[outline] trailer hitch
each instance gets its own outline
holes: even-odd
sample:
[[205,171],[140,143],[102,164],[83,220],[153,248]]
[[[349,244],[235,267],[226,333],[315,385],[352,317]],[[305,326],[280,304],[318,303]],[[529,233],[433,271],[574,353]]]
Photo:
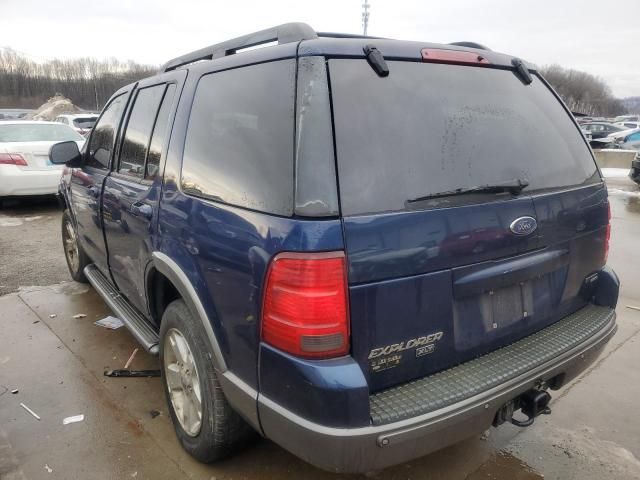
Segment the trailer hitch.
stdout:
[[511,424],[521,427],[526,427],[532,425],[536,416],[543,414],[547,415],[551,413],[551,409],[547,406],[551,400],[551,396],[547,391],[532,389],[521,395],[519,399],[519,403],[522,413],[527,416],[527,419],[523,421],[511,417]]
[[[551,399],[551,395],[547,391],[538,389],[531,389],[522,394],[517,398],[503,405],[497,412],[492,425],[496,427],[503,423],[508,422],[520,427],[526,427],[532,425],[536,416],[544,414],[550,414],[551,410],[548,405]],[[513,417],[514,414],[519,408],[526,417],[526,420],[519,420]]]

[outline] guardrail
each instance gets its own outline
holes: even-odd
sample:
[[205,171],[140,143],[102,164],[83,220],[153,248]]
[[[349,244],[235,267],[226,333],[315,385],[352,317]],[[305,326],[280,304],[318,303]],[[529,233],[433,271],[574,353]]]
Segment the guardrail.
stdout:
[[594,152],[598,164],[600,168],[631,168],[631,163],[635,156],[638,152],[634,150],[606,149],[596,150]]

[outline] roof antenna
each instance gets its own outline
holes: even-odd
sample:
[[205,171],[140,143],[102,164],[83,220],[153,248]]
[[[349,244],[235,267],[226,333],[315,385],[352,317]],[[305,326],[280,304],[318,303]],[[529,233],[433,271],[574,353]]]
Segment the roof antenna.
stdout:
[[370,15],[369,10],[370,4],[369,6],[368,0],[364,0],[364,3],[362,4],[363,10],[362,15],[363,35],[367,37],[368,25],[369,17]]

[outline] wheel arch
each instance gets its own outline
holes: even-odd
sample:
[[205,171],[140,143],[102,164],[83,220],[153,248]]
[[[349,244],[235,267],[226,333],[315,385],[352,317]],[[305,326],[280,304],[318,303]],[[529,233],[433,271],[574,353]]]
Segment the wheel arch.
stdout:
[[[164,253],[156,251],[152,253],[152,267],[148,270],[147,277],[147,281],[154,274],[154,270],[163,275],[170,283],[187,305],[194,316],[200,320],[206,332],[211,347],[212,357],[216,370],[222,373],[226,372],[228,368],[220,347],[219,343],[205,309],[194,287],[184,272],[177,263]],[[150,298],[149,307],[153,316],[154,300]]]
[[[241,379],[229,369],[223,356],[217,338],[201,301],[193,285],[179,265],[163,252],[155,251],[152,255],[152,263],[147,272],[147,281],[157,271],[169,281],[187,305],[194,316],[200,320],[206,332],[211,348],[213,364],[217,372],[220,383],[225,396],[234,409],[255,429],[263,434],[257,411],[257,403],[258,393],[256,389]],[[150,309],[154,308],[152,299],[149,303]]]

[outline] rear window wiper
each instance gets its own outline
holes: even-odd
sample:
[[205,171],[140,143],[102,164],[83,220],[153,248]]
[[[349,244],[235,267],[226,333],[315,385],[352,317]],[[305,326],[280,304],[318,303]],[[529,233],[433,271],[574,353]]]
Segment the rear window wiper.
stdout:
[[453,196],[478,193],[510,193],[513,195],[519,195],[530,183],[524,179],[515,179],[509,181],[497,184],[491,185],[490,184],[466,188],[463,188],[431,194],[410,199],[405,202],[409,203],[415,203],[431,199]]

